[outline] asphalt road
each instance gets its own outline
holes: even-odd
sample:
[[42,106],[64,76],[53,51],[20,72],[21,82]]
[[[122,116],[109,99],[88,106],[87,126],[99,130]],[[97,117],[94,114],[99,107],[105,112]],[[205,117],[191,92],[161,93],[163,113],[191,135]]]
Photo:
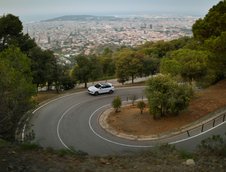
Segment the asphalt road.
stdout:
[[117,137],[107,132],[100,127],[98,123],[98,119],[101,113],[109,107],[114,97],[118,94],[125,102],[128,96],[129,97],[133,95],[140,97],[144,96],[144,87],[132,87],[130,88],[124,88],[116,89],[115,93],[96,96],[89,95],[87,92],[74,93],[51,101],[41,106],[34,111],[34,115],[31,121],[35,134],[35,141],[44,147],[51,147],[55,149],[64,149],[64,148],[84,151],[91,155],[103,155],[127,153],[144,150],[162,143],[167,143],[174,144],[179,148],[189,150],[194,150],[197,145],[202,140],[214,134],[218,134],[223,135],[226,130],[226,123],[223,123],[209,130],[207,127],[206,131],[200,134],[195,134],[190,137],[185,133],[179,134],[179,135],[157,141],[145,141],[129,140]]

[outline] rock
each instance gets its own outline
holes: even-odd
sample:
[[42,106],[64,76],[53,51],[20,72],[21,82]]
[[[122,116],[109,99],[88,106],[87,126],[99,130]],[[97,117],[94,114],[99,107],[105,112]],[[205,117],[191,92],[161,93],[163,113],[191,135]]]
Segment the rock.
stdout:
[[9,164],[7,168],[9,170],[7,171],[12,171],[14,168],[12,164]]
[[195,164],[195,161],[192,159],[187,159],[185,163],[185,165],[192,166],[196,165]]
[[101,158],[100,161],[102,164],[109,165],[111,163],[107,162],[109,161],[103,158]]
[[13,154],[16,154],[16,152],[14,151],[10,152]]

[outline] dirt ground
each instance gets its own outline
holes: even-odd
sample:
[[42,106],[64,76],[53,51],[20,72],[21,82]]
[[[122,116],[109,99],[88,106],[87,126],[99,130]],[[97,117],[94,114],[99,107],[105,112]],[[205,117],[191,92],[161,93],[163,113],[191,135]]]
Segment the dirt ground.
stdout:
[[149,114],[147,107],[142,115],[139,109],[135,106],[122,107],[121,112],[117,113],[112,112],[109,116],[107,120],[108,124],[112,127],[117,131],[127,134],[136,135],[148,135],[164,133],[165,132],[177,130],[177,129],[197,120],[218,109],[226,106],[226,80],[220,82],[215,85],[208,88],[200,91],[196,93],[190,103],[189,107],[183,112],[177,116],[165,117],[159,120],[153,120],[152,115]]
[[[209,172],[217,171],[221,172],[225,171],[226,167],[225,160],[226,162],[226,157],[218,156],[211,154],[205,154],[197,152],[196,154],[187,154],[183,152],[176,151],[176,150],[166,146],[164,146],[147,151],[143,152],[124,155],[117,155],[97,157],[77,155],[75,154],[62,152],[62,150],[55,152],[49,148],[45,150],[43,149],[22,149],[21,146],[11,145],[2,145],[0,140],[0,171],[3,172],[182,172],[192,172],[196,171]],[[194,165],[186,165],[186,160],[192,158],[196,161]]]

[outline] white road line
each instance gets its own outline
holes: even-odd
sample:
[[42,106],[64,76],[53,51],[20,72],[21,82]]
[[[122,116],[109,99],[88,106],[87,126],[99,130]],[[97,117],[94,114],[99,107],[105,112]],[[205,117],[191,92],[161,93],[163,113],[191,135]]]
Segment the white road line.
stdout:
[[205,131],[190,137],[176,141],[168,143],[170,144],[175,144],[183,142],[197,137],[202,135],[212,130],[213,130],[218,127],[226,123],[226,121],[223,122],[217,125],[216,126],[209,129]]
[[26,121],[25,124],[24,124],[21,137],[23,143],[25,137],[25,133],[26,125]]
[[[105,107],[109,106],[111,104],[108,104],[101,107],[100,107],[93,112],[89,118],[89,127],[94,134],[103,140],[107,141],[107,142],[122,146],[128,147],[139,148],[146,148],[155,147],[152,145],[137,145],[125,144],[110,140],[102,136],[95,131],[92,126],[91,121],[94,116],[96,112]],[[75,107],[82,104],[86,102],[81,102],[81,103],[76,104],[67,109],[62,115],[57,124],[57,134],[58,138],[63,146],[67,149],[71,150],[63,141],[60,135],[59,130],[60,124],[63,119],[68,112]],[[194,138],[204,134],[226,123],[226,121],[219,124],[214,127],[196,135],[183,139],[168,143],[169,144],[175,144],[183,142]],[[84,91],[82,92],[74,93],[57,98],[46,103],[42,105],[36,109],[32,112],[33,114],[39,110],[40,109],[46,106],[51,103],[61,99],[67,97],[79,94],[86,92]],[[116,88],[122,90],[120,89],[136,88],[140,88],[145,86],[137,86],[135,87],[130,87]],[[26,124],[25,123],[24,127],[22,135],[24,135],[26,126]]]
[[60,124],[65,115],[72,109],[77,106],[83,103],[85,102],[83,102],[81,103],[80,103],[73,105],[65,111],[59,120],[57,124],[57,134],[58,138],[64,147],[69,150],[74,151],[68,147],[63,141],[61,138],[59,131]]
[[91,120],[93,116],[94,116],[96,112],[105,107],[109,106],[111,104],[106,104],[108,105],[105,105],[99,108],[93,112],[89,118],[89,127],[94,134],[103,140],[104,140],[111,143],[122,146],[129,147],[140,148],[144,148],[153,147],[152,145],[148,146],[136,145],[125,144],[113,141],[106,138],[97,133],[93,128],[91,124]]
[[66,95],[52,100],[47,102],[47,103],[44,104],[39,107],[32,112],[33,114],[40,109],[46,106],[51,103],[64,98],[75,95],[83,93],[85,93],[85,91],[81,91],[83,92],[79,92]]
[[[105,107],[109,106],[111,104],[106,104],[108,105],[105,105],[99,108],[91,114],[90,118],[89,119],[89,126],[92,132],[101,139],[114,144],[127,147],[140,148],[147,148],[154,147],[154,145],[137,145],[125,144],[110,140],[102,136],[96,132],[93,128],[91,123],[91,119],[92,119],[96,112]],[[169,144],[175,144],[183,142],[194,138],[202,135],[210,131],[215,129],[215,128],[219,127],[224,124],[226,123],[226,121],[224,122],[223,122],[210,129],[207,130],[194,136],[193,136],[183,139],[168,143]],[[139,140],[138,142],[140,142]]]
[[[46,106],[51,103],[61,99],[64,98],[75,95],[82,93],[86,92],[85,91],[81,91],[81,92],[72,93],[58,98],[52,100],[47,102],[47,103],[44,104],[39,107],[32,112],[32,114],[36,114],[34,113],[36,112],[40,109]],[[24,141],[25,133],[27,124],[26,126],[26,122],[27,122],[29,118],[28,117],[23,127],[23,129],[21,135],[22,141]]]

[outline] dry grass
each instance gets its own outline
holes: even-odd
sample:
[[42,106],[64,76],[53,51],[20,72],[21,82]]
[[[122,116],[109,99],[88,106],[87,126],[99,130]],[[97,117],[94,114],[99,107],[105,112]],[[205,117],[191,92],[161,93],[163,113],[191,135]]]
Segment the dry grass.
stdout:
[[114,128],[119,132],[123,132],[127,134],[138,135],[146,135],[157,134],[177,129],[188,124],[197,120],[218,109],[226,106],[226,80],[224,80],[215,85],[208,88],[197,93],[191,101],[189,106],[187,110],[176,116],[165,117],[159,120],[153,120],[152,116],[149,113],[147,108],[141,116],[139,109],[135,107],[131,106],[122,108],[120,113],[116,113],[112,112],[112,114],[108,117],[107,122]]

